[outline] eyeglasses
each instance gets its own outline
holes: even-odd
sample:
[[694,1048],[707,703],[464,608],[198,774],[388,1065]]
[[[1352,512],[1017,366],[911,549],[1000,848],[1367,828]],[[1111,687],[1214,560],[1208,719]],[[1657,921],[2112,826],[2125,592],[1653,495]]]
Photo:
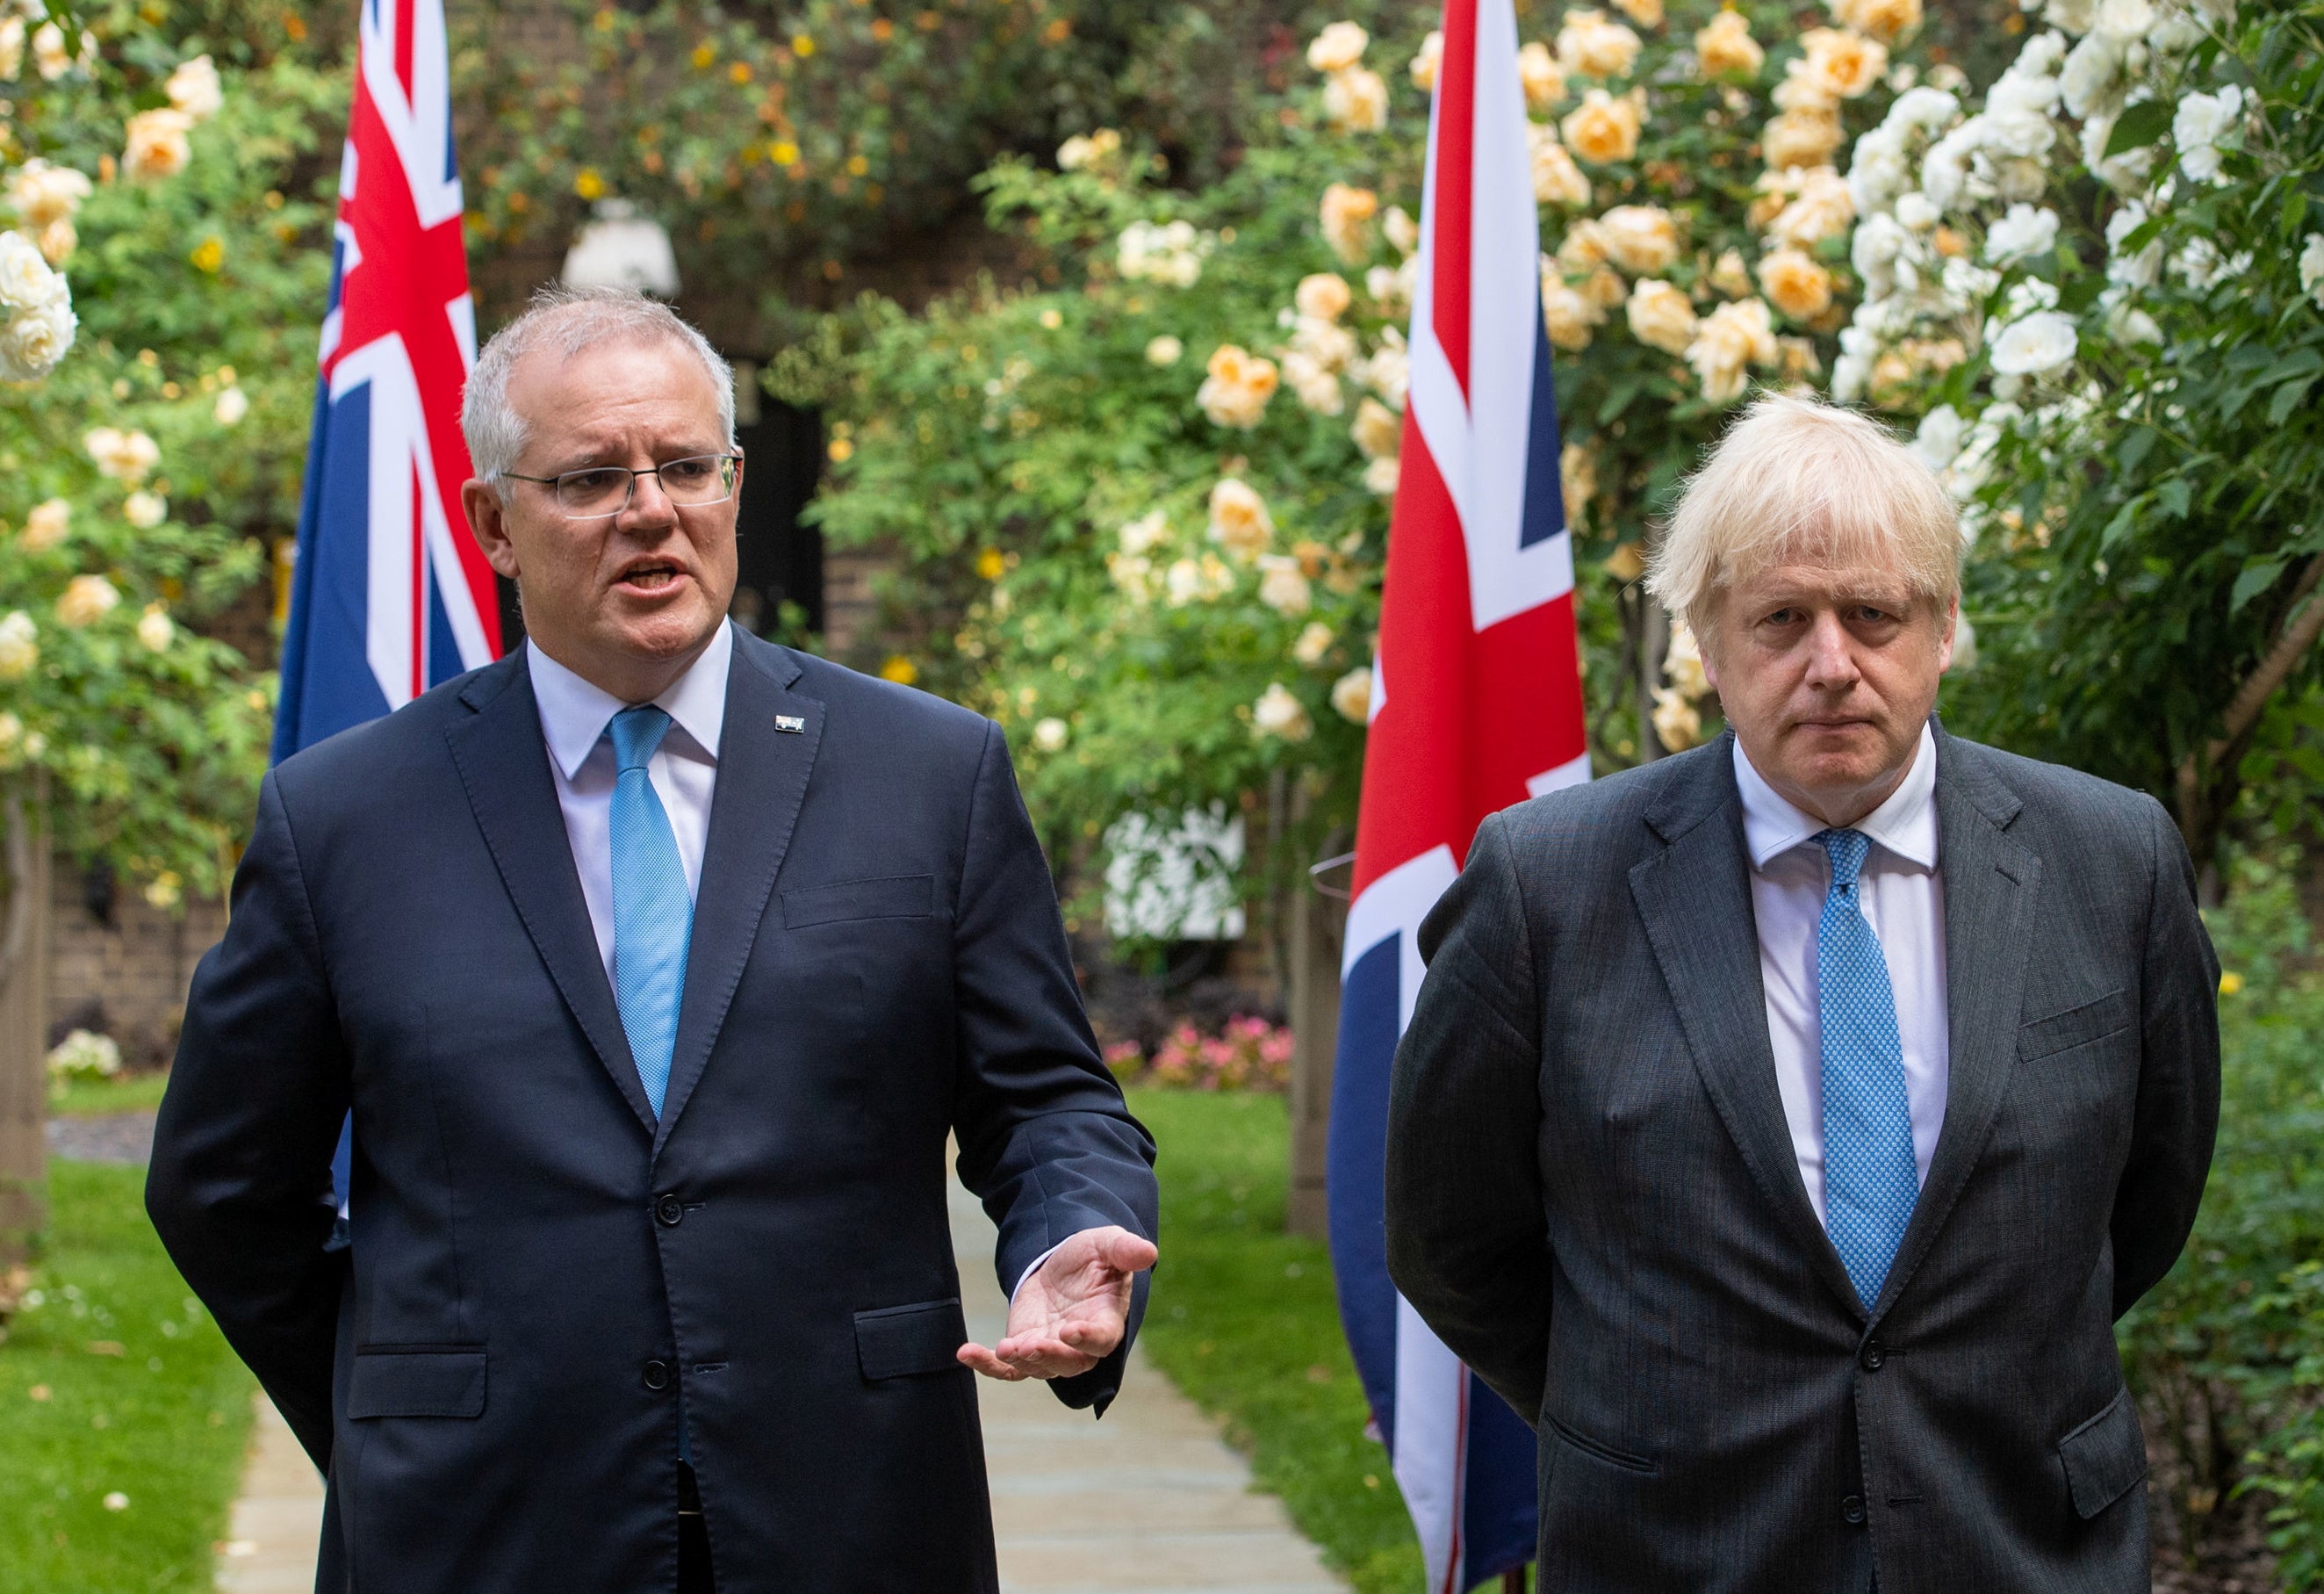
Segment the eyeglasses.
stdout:
[[569,519],[607,518],[622,514],[632,502],[638,476],[656,476],[665,495],[678,507],[699,507],[725,501],[734,495],[742,463],[740,455],[714,454],[678,459],[643,471],[612,466],[600,466],[545,477],[504,473],[512,478],[553,487],[559,507]]

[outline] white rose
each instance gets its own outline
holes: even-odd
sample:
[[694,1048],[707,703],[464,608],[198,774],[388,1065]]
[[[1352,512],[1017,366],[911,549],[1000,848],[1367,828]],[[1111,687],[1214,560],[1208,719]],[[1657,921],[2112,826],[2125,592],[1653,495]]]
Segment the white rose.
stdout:
[[79,171],[37,159],[26,162],[9,180],[9,199],[22,218],[30,226],[43,227],[53,221],[69,218],[92,191],[91,181]]
[[20,545],[28,552],[44,552],[60,545],[68,535],[71,506],[64,498],[53,497],[35,505],[27,514],[23,529],[19,537]]
[[1264,554],[1257,561],[1261,573],[1258,596],[1261,603],[1285,616],[1294,617],[1305,614],[1312,606],[1312,589],[1296,558],[1281,554]]
[[1933,469],[1941,470],[1959,454],[1967,428],[1964,419],[1950,405],[1940,405],[1923,417],[1916,431],[1914,451]]
[[2054,247],[2061,222],[2055,210],[2022,204],[2015,205],[1989,228],[1985,242],[1985,256],[1991,264],[2005,266],[2034,255],[2048,253]]
[[38,661],[37,626],[30,616],[21,609],[0,617],[0,680],[20,680],[28,674]]
[[26,23],[22,16],[11,15],[0,21],[0,78],[15,79],[21,71],[26,38]]
[[19,311],[0,332],[0,353],[20,374],[15,379],[23,380],[43,375],[60,360],[74,342],[78,320],[67,303],[60,301],[34,309]]
[[1354,724],[1363,725],[1369,722],[1372,695],[1372,672],[1369,667],[1360,666],[1346,672],[1334,682],[1331,694],[1332,706],[1344,718]]
[[1121,525],[1118,534],[1120,550],[1125,555],[1139,556],[1147,554],[1168,541],[1170,533],[1166,512],[1157,508],[1144,516]]
[[167,500],[150,491],[141,489],[127,495],[123,506],[124,516],[132,525],[141,529],[150,529],[160,524],[168,517]]
[[2124,241],[2149,218],[2145,207],[2135,199],[2123,205],[2108,220],[2105,235],[2110,252],[2106,273],[2110,282],[2132,288],[2150,288],[2159,280],[2163,265],[2163,247],[2160,240],[2152,240],[2136,253],[2124,253]]
[[1334,634],[1330,626],[1320,621],[1311,621],[1301,632],[1291,651],[1294,660],[1304,666],[1312,667],[1321,663],[1328,652],[1334,639]]
[[2310,294],[2320,309],[2324,309],[2324,233],[2311,233],[2306,237],[2299,261],[2300,280],[2302,290]]
[[1053,716],[1042,718],[1035,726],[1032,737],[1035,746],[1044,753],[1055,753],[1063,749],[1069,739],[1069,727],[1064,719]]
[[1992,369],[2006,375],[2041,376],[2061,370],[2073,359],[2077,347],[2076,326],[2070,316],[2052,310],[2041,310],[2010,323],[1993,344]]
[[237,385],[229,385],[220,391],[214,404],[214,418],[219,425],[235,426],[246,416],[250,406],[247,394]]
[[86,433],[83,443],[102,474],[111,478],[134,482],[141,480],[160,463],[160,449],[153,440],[140,431],[123,431],[110,427],[98,427]]
[[1304,704],[1280,682],[1271,682],[1252,707],[1252,718],[1255,734],[1300,743],[1313,736],[1314,725]]
[[120,600],[118,590],[102,576],[82,575],[72,579],[56,602],[55,611],[59,623],[69,628],[79,628],[93,623],[117,606]]
[[2049,0],[2043,10],[2044,17],[2058,27],[2077,35],[2086,32],[2095,23],[2098,9],[2098,0]]
[[1306,55],[1310,67],[1316,71],[1328,74],[1347,70],[1360,61],[1368,47],[1369,34],[1360,25],[1351,21],[1340,21],[1326,26],[1309,45]]
[[181,63],[167,79],[166,91],[171,105],[198,122],[215,115],[224,105],[220,77],[209,55],[204,54]]
[[167,650],[175,635],[175,627],[164,607],[157,603],[148,607],[140,619],[136,630],[137,641],[149,651],[157,653]]
[[1365,68],[1354,67],[1332,74],[1323,92],[1323,108],[1328,121],[1342,132],[1378,132],[1386,126],[1388,101],[1385,84],[1379,75]]
[[2213,96],[2192,91],[2182,97],[2173,115],[2172,135],[2181,168],[2190,178],[2200,181],[2219,181],[2223,158],[2219,142],[2239,130],[2245,108],[2242,89],[2232,84]]
[[2126,44],[2144,40],[2156,24],[2158,17],[2151,0],[2099,0],[2094,22],[2095,32],[2112,37]]
[[1373,459],[1367,465],[1361,479],[1367,489],[1379,496],[1388,497],[1395,494],[1400,478],[1400,460],[1397,456],[1390,455]]
[[2067,58],[2061,75],[2061,99],[2068,112],[2080,119],[2113,108],[2128,51],[2124,41],[2107,32],[2094,32],[2081,40]]
[[0,301],[19,309],[38,309],[68,293],[64,280],[52,269],[35,243],[13,230],[0,232]]
[[1173,366],[1182,357],[1185,349],[1182,341],[1175,336],[1165,334],[1157,337],[1148,343],[1144,356],[1150,364],[1163,367]]
[[1933,228],[1941,218],[1941,214],[1926,196],[1915,190],[1906,192],[1897,199],[1894,209],[1895,218],[1906,227],[1915,232],[1924,232]]
[[53,81],[62,77],[71,65],[63,32],[54,22],[43,24],[32,36],[32,48],[39,75],[45,80]]

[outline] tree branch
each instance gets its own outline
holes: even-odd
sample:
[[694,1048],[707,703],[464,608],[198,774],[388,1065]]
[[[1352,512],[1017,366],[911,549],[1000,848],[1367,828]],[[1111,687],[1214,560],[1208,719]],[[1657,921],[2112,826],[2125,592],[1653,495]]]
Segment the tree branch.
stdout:
[[2218,771],[2249,741],[2267,704],[2324,631],[2324,600],[2307,602],[2324,578],[2324,554],[2312,557],[2301,571],[2276,636],[2223,711],[2222,733],[2197,753],[2190,750],[2177,772],[2181,826],[2192,846],[2203,802],[2202,782],[2205,770]]

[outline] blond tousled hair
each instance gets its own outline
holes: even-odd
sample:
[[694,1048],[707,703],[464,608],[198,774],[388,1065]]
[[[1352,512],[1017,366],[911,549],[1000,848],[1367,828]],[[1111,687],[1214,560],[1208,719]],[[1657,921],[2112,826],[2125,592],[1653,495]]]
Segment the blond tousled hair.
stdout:
[[1857,412],[1804,398],[1770,394],[1755,401],[1722,437],[1688,483],[1647,565],[1646,589],[1702,636],[1710,634],[1718,591],[1775,564],[1800,560],[1837,567],[1853,565],[1899,566],[1914,594],[1941,610],[1959,594],[1962,542],[1957,506],[1927,463],[1878,423]]

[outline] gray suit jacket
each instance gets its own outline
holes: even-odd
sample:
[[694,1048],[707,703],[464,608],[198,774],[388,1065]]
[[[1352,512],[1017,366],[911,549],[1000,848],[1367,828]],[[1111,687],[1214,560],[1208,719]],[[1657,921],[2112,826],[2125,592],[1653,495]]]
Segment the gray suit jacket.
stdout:
[[2158,803],[2099,780],[1938,733],[1937,780],[1950,1015],[1950,1106],[1923,1191],[1880,1298],[1865,1311],[1805,1195],[1773,1071],[1741,818],[1728,740],[1488,819],[1457,881],[1420,931],[1430,968],[1394,1069],[1387,1169],[1387,1255],[1398,1288],[1442,1338],[1538,1429],[1542,1587],[1561,1590],[1863,1591],[1876,1569],[1880,1594],[2145,1589],[2149,1580],[2143,1432],[2122,1376],[2111,1323],[2172,1266],[2190,1228],[2211,1154],[2218,1098],[2216,960],[2197,913],[2187,853]]

